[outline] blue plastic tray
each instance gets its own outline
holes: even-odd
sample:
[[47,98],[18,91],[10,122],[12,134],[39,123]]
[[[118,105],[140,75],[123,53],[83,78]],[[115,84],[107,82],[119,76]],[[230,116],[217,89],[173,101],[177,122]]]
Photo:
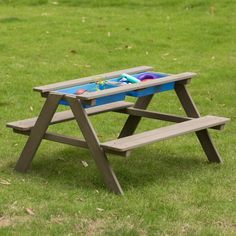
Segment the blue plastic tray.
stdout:
[[[139,97],[150,95],[158,92],[162,92],[174,89],[174,86],[175,82],[171,82],[163,85],[159,85],[157,86],[151,87],[144,89],[131,91],[127,92],[127,94],[128,96]],[[168,76],[168,74],[158,73],[153,72],[159,77],[155,79],[157,79],[162,78]],[[141,73],[133,75],[133,76],[137,78],[139,76],[143,74],[145,74],[145,72],[143,73]],[[144,81],[143,83],[145,83]]]
[[[108,96],[99,98],[96,99],[96,106],[119,101],[125,100],[125,96],[128,95],[126,96],[140,97],[150,95],[155,93],[160,92],[166,91],[174,89],[174,86],[175,82],[171,82],[163,85],[155,86],[139,90],[136,90],[127,92],[123,92],[121,93]],[[66,94],[75,94],[77,90],[82,89],[84,89],[90,92],[94,92],[98,90],[99,89],[99,85],[95,83],[91,83],[83,85],[77,86],[76,86],[59,90],[57,91]],[[162,78],[168,76],[168,74],[158,73],[152,72],[154,73],[159,77],[155,79],[157,79]],[[103,88],[104,89],[108,89],[113,88],[118,86],[116,85],[105,84]],[[118,82],[119,82],[120,78],[114,78],[107,81]],[[65,100],[61,100],[59,104],[68,105],[68,102]],[[132,75],[137,78],[139,76],[143,74],[145,74],[145,72],[141,73]],[[90,107],[90,105],[84,105],[85,108]]]
[[[76,86],[64,89],[58,90],[58,92],[66,94],[75,94],[77,90],[82,89],[84,89],[90,92],[94,92],[98,90],[99,85],[95,83],[90,83],[84,85]],[[121,93],[117,94],[104,97],[98,98],[96,100],[96,106],[114,102],[125,100],[125,97],[126,93]],[[106,85],[105,83],[104,88],[104,89],[108,89],[113,88],[118,86],[112,85]],[[68,105],[68,103],[66,100],[62,100],[61,99],[60,104],[64,105]],[[90,105],[84,105],[85,108],[90,107]],[[110,81],[115,81],[118,79],[114,79]]]

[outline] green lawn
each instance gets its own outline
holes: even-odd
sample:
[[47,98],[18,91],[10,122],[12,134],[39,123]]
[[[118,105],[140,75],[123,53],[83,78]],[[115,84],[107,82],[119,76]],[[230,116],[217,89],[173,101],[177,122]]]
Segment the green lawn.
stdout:
[[[236,4],[228,0],[153,0],[149,1],[141,0],[109,0],[95,1],[60,0],[56,1],[38,0],[0,0],[0,235],[236,235],[236,166],[235,162],[236,146],[236,49],[235,45],[236,31]],[[231,121],[222,132],[211,130],[210,132],[224,160],[224,165],[209,164],[195,136],[192,134],[136,149],[127,159],[109,155],[112,165],[125,192],[124,196],[117,196],[108,192],[88,151],[46,141],[42,143],[33,162],[31,170],[26,174],[18,174],[13,169],[27,138],[14,133],[5,127],[6,122],[37,116],[44,100],[32,87],[136,66],[151,65],[158,71],[177,73],[188,71],[197,72],[199,76],[190,83],[190,91],[202,115],[210,114],[229,117]],[[102,140],[108,140],[117,136],[126,118],[124,115],[109,113],[109,121],[106,114],[93,117],[92,121]],[[173,92],[156,95],[150,108],[165,112],[184,114]],[[51,129],[75,135],[79,132],[74,121]],[[158,121],[143,120],[137,132],[164,125]],[[88,162],[88,167],[83,167],[82,160]]]

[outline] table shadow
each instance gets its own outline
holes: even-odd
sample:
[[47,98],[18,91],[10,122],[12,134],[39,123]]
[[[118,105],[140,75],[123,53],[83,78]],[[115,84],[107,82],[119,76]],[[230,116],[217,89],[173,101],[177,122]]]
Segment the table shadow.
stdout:
[[[198,155],[192,155],[186,152],[182,155],[180,151],[174,152],[163,153],[163,149],[160,150],[155,146],[150,145],[143,148],[140,153],[140,149],[134,150],[129,158],[110,155],[109,158],[111,164],[124,191],[127,191],[132,188],[142,188],[151,184],[162,185],[167,185],[174,181],[186,181],[190,175],[192,175],[197,172],[203,172],[208,162],[201,156],[203,156],[200,151]],[[28,174],[29,175],[38,176],[50,184],[54,184],[61,185],[65,188],[81,188],[93,190],[97,189],[107,191],[102,178],[89,152],[86,150],[69,147],[57,152],[54,152],[47,157],[45,150],[41,151],[35,156],[31,169]],[[86,167],[82,162],[84,161],[89,165]]]

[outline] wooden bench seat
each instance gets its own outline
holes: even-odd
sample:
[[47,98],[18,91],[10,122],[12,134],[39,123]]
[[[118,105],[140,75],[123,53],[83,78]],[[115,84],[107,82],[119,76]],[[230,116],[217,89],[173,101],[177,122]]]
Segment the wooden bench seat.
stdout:
[[[133,103],[122,101],[118,101],[120,102],[115,102],[99,106],[93,107],[92,107],[85,109],[88,115],[93,115],[98,114],[104,112],[122,109],[133,106]],[[8,123],[6,127],[12,128],[15,130],[23,131],[27,131],[31,130],[34,126],[36,121],[38,117],[37,117],[32,118]],[[63,122],[65,121],[69,121],[74,119],[74,116],[71,110],[67,110],[67,111],[58,112],[54,115],[50,125]]]
[[106,150],[110,150],[124,152],[144,145],[153,143],[159,141],[185,134],[202,130],[216,126],[223,125],[230,120],[228,118],[212,116],[206,116],[194,119],[165,127],[129,136],[114,140],[102,143],[101,146]]

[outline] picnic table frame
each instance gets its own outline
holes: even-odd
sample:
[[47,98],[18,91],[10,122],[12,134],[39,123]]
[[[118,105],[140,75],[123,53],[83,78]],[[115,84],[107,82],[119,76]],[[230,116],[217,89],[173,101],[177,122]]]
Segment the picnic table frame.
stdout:
[[[89,83],[103,79],[108,79],[118,77],[123,73],[133,74],[148,71],[152,71],[152,67],[146,66],[132,68],[69,81],[52,84],[44,86],[35,87],[34,90],[40,92],[46,100],[38,117],[21,121],[12,122],[7,124],[15,132],[29,136],[14,170],[21,172],[26,172],[29,168],[42,140],[44,139],[89,149],[97,167],[103,176],[106,184],[109,190],[117,194],[123,194],[123,191],[117,178],[107,158],[107,153],[111,153],[119,155],[128,156],[131,150],[137,147],[191,132],[195,132],[200,143],[209,161],[214,162],[221,163],[222,159],[212,141],[207,128],[211,128],[221,130],[229,119],[223,117],[209,116],[201,117],[193,100],[187,89],[187,85],[196,74],[191,72],[187,72],[153,80],[142,83],[131,84],[110,89],[77,95],[58,92],[59,89]],[[174,89],[179,100],[187,116],[185,117],[153,111],[148,111],[147,108],[153,98],[154,94],[138,97],[135,104],[123,101],[114,102],[106,105],[96,106],[96,99],[124,92],[140,90],[154,86],[160,86],[171,82],[175,82]],[[113,111],[128,114],[128,117],[117,139],[103,143],[101,143],[89,119],[89,115],[94,115],[108,111]],[[49,125],[67,121],[75,119],[84,137],[85,140],[55,133],[47,132]],[[134,134],[140,122],[142,117],[167,121],[176,122],[176,124],[169,126],[138,134]],[[65,112],[56,113],[59,104],[62,99],[68,102],[70,110]],[[85,105],[90,105],[90,108],[85,108]]]

